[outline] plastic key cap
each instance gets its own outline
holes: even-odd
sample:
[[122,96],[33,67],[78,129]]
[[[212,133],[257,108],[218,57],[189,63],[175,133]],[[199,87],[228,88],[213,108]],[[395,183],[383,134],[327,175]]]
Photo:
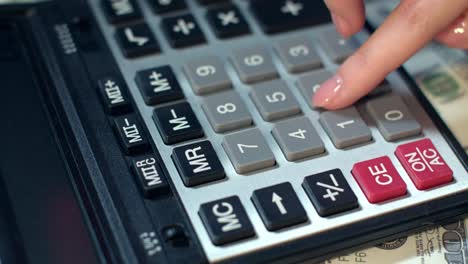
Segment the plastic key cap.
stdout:
[[224,67],[224,63],[220,58],[213,56],[208,56],[191,59],[184,65],[184,70],[195,93],[199,95],[205,94],[225,89],[231,87],[231,81]]
[[107,76],[98,80],[98,89],[102,99],[107,111],[111,114],[118,114],[127,113],[131,108],[131,100],[127,92],[128,87],[122,78],[114,76]]
[[114,0],[102,0],[102,7],[105,14],[109,23],[120,23],[127,22],[142,18],[141,12],[135,0],[122,0],[118,1]]
[[395,154],[418,189],[423,190],[451,182],[453,179],[453,171],[447,164],[437,150],[430,139],[424,139],[418,141],[398,146]]
[[147,24],[143,23],[138,23],[116,29],[116,39],[124,55],[129,58],[146,55],[151,53],[155,53],[160,51],[160,46]]
[[212,145],[208,140],[176,148],[174,148],[172,156],[173,160],[176,165],[184,183],[187,186],[193,186],[221,179],[225,177],[225,171]]
[[141,71],[137,73],[136,77],[136,81],[137,85],[140,90],[146,104],[151,105],[162,103],[184,98],[184,95],[181,88],[171,67],[169,66],[162,66],[159,67]]
[[198,138],[203,136],[204,134],[203,130],[190,105],[185,102],[180,103],[157,108],[155,108],[153,118],[165,144],[172,144],[187,140]]
[[248,23],[238,8],[233,5],[223,5],[220,7],[216,7],[208,10],[207,15],[207,20],[211,25],[215,34],[219,38],[223,39],[237,36],[250,33],[250,28]]
[[[236,196],[232,196],[200,205],[199,214],[201,219],[214,245],[221,245],[254,236],[255,232],[251,222],[250,221],[245,210],[242,205],[240,199]],[[225,220],[229,218],[229,222]]]
[[117,133],[120,139],[121,144],[124,150],[128,154],[134,154],[146,150],[149,146],[149,142],[144,133],[142,125],[139,122],[135,114],[129,114],[127,115],[121,116],[114,119],[114,125]]
[[335,214],[356,208],[358,205],[358,200],[342,173],[339,169],[332,170],[316,174],[305,178],[302,185],[311,200],[319,215],[323,217],[329,216]]
[[253,12],[257,18],[263,30],[268,34],[281,32],[291,30],[295,30],[302,27],[322,24],[330,21],[330,18],[328,10],[323,1],[299,0],[289,1],[279,0],[257,0],[253,1],[249,1]]
[[282,183],[280,184],[260,189],[254,191],[252,198],[251,198],[264,223],[268,230],[273,231],[286,227],[306,222],[308,219],[306,212],[298,198],[291,184],[289,183]]
[[151,198],[157,195],[166,194],[169,189],[169,185],[162,169],[161,168],[157,158],[154,154],[150,154],[132,159],[132,166],[138,182],[146,198]]
[[181,48],[194,45],[199,44],[206,42],[206,39],[203,33],[193,15],[187,14],[184,15],[164,18],[162,21],[162,27],[169,42],[172,47],[177,48]]
[[387,156],[377,158],[357,163],[353,166],[352,173],[370,203],[378,203],[405,195],[407,191],[405,183],[390,160]]
[[379,130],[387,141],[394,141],[403,138],[416,135],[421,132],[422,127],[399,96],[392,95],[390,96],[386,96],[371,100],[366,105],[367,110],[376,123]]

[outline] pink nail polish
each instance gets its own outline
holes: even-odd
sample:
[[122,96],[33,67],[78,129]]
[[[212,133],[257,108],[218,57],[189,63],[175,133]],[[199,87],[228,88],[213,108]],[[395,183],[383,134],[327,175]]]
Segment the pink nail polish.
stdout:
[[334,75],[334,76],[323,83],[315,94],[313,98],[313,105],[317,107],[321,107],[325,108],[332,103],[339,93],[343,88],[344,82],[343,84],[343,79],[338,75]]

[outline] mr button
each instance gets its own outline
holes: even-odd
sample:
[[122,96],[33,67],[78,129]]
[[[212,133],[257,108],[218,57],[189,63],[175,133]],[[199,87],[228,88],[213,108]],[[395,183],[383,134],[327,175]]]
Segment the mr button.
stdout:
[[251,223],[238,197],[236,195],[200,205],[199,214],[208,233],[214,245],[221,245],[242,239],[254,236],[255,232]]
[[390,160],[387,156],[381,157],[366,161],[357,163],[353,166],[352,173],[370,203],[378,203],[401,196],[406,195],[406,185]]
[[446,163],[432,143],[430,139],[424,139],[422,140],[402,145],[397,147],[396,154],[397,157],[416,186],[419,190],[423,190],[451,182],[453,179],[453,172],[449,166]]
[[212,144],[208,141],[205,141],[176,148],[173,151],[172,157],[181,175],[183,181],[186,186],[193,186],[221,179],[225,177],[224,169],[213,148]]

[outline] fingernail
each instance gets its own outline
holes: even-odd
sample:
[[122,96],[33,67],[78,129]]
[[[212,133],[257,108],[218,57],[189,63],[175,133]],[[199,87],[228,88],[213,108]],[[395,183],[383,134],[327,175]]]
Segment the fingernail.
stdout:
[[344,82],[343,84],[343,79],[338,75],[336,74],[321,85],[319,89],[315,94],[312,100],[313,100],[313,104],[315,107],[326,108],[334,101],[343,88]]
[[346,30],[347,24],[346,20],[342,17],[334,13],[331,13],[331,17],[334,24],[338,33],[339,33],[343,36],[345,36],[345,32]]

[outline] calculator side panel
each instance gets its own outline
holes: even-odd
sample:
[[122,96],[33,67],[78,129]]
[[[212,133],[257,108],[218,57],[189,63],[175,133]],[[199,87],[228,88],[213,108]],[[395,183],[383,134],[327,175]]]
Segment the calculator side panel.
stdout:
[[[29,56],[40,80],[40,93],[44,100],[43,105],[51,114],[57,141],[71,174],[68,179],[80,203],[80,208],[86,216],[85,225],[92,232],[100,263],[174,263],[187,262],[194,259],[198,262],[206,262],[204,255],[181,207],[176,192],[170,191],[158,201],[144,200],[132,172],[130,160],[125,158],[112,124],[115,118],[105,111],[98,89],[97,80],[109,74],[121,75],[101,35],[86,3],[78,0],[49,2],[39,5],[10,7],[4,11],[16,11],[7,13],[22,16],[22,32]],[[65,235],[74,226],[67,226],[65,230],[58,230],[59,226],[51,224],[46,231],[52,231]],[[62,217],[67,217],[71,215],[67,208],[56,213]],[[54,250],[62,249],[58,245]],[[56,192],[62,191],[57,187]]]

